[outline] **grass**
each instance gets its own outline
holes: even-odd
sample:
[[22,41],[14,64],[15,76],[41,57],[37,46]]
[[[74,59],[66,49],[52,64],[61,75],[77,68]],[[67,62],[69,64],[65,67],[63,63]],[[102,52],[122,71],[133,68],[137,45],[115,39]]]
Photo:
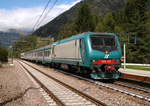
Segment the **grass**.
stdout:
[[[131,65],[127,65],[126,68],[131,69],[135,69],[139,70],[150,71],[150,66],[139,66]],[[123,67],[123,66],[122,65],[122,67]]]
[[1,62],[0,60],[0,68],[7,64],[9,62]]

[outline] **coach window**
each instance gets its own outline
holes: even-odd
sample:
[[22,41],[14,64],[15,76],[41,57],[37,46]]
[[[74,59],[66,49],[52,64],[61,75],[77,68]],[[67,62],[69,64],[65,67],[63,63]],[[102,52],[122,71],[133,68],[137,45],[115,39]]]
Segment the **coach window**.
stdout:
[[46,51],[46,55],[48,58],[48,51]]
[[46,52],[46,58],[48,55],[47,50]]
[[46,51],[44,51],[44,55],[46,58]]
[[47,51],[45,51],[45,55],[47,58]]
[[49,51],[47,51],[47,58],[49,55]]
[[41,52],[41,56],[43,56],[43,52]]
[[47,56],[49,56],[49,49],[47,52]]
[[40,56],[40,52],[38,52],[38,56]]
[[42,52],[44,53],[44,56],[46,56],[46,51]]
[[43,52],[41,52],[41,57],[43,54]]
[[48,58],[48,51],[46,51],[46,55]]
[[47,58],[47,51],[45,51],[45,55]]

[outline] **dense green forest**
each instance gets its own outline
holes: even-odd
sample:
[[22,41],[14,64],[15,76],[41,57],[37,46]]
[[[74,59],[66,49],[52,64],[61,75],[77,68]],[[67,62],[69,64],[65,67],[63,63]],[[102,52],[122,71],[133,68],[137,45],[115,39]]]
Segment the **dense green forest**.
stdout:
[[[34,36],[35,35],[43,37],[51,36],[52,37],[57,37],[61,30],[61,26],[62,27],[66,24],[71,24],[73,20],[74,21],[83,2],[86,2],[89,6],[92,12],[93,13],[94,13],[99,16],[103,16],[108,13],[113,12],[113,13],[117,12],[125,7],[127,0],[80,0],[82,1],[78,3],[68,10],[58,16],[51,21],[46,24],[42,26],[34,32]],[[86,15],[88,14],[87,12]]]
[[[89,31],[100,32],[112,32],[117,34],[120,39],[121,43],[121,44],[126,43],[127,47],[127,62],[138,63],[148,63],[150,64],[150,17],[150,9],[148,5],[147,7],[147,4],[149,0],[128,0],[124,8],[116,12],[108,12],[107,14],[101,15],[96,14],[96,12],[92,10],[90,6],[85,2],[81,2],[81,4],[78,9],[76,15],[77,16],[71,20],[70,23],[64,24],[61,28],[59,33],[55,38],[54,40],[60,40],[67,37],[80,33]],[[15,55],[17,56],[22,52],[34,49],[48,44],[53,41],[53,38],[42,38],[35,36],[31,35],[33,36],[24,37],[20,38],[17,42],[14,47]],[[45,41],[43,40],[41,39],[45,39]]]
[[58,37],[57,40],[63,39],[63,38],[71,36],[78,33],[90,31],[101,32],[112,32],[116,33],[119,37],[122,44],[125,43],[127,44],[127,62],[144,63],[150,63],[150,15],[150,10],[147,5],[148,0],[128,0],[128,1],[124,9],[120,10],[119,12],[113,13],[108,13],[104,16],[100,16],[96,15],[88,5],[87,3],[83,2],[79,10],[78,11],[77,17],[76,19],[71,22],[73,23],[63,25]]

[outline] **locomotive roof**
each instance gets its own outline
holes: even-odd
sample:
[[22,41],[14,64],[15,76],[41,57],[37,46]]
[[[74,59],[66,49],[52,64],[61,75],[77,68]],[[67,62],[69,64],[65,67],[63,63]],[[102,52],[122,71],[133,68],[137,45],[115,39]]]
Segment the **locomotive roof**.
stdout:
[[105,33],[93,32],[85,32],[83,33],[79,33],[81,34],[74,35],[68,38],[65,38],[65,39],[54,42],[53,45],[55,45],[69,41],[77,39],[80,39],[86,37],[90,35],[109,35],[113,36],[117,35],[113,33],[109,33],[103,32]]

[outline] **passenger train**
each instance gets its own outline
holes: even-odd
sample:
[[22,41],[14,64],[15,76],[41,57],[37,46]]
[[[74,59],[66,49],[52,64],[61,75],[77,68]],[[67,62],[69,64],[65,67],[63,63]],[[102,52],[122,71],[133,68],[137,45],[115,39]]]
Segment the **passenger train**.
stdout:
[[96,79],[118,79],[120,76],[120,72],[117,70],[119,69],[121,65],[121,61],[122,53],[119,40],[115,33],[105,33],[85,32],[87,33],[83,33],[55,42],[44,47],[33,50],[27,52],[21,53],[21,58],[27,60],[36,62],[40,62],[44,64],[48,64],[52,67],[60,67],[65,69],[72,70],[76,72],[89,75],[91,78]]

